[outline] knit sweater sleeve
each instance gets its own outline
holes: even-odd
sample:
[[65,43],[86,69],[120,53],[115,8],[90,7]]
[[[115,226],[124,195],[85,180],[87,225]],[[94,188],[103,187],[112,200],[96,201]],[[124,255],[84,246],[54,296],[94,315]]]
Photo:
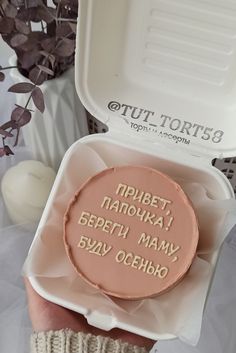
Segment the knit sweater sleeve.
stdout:
[[68,329],[63,330],[43,332],[37,333],[32,334],[31,339],[31,353],[147,353],[146,349],[142,347],[135,346],[124,342],[120,340],[114,340],[108,337],[99,336],[95,336],[91,334],[87,334],[80,332],[76,333]]

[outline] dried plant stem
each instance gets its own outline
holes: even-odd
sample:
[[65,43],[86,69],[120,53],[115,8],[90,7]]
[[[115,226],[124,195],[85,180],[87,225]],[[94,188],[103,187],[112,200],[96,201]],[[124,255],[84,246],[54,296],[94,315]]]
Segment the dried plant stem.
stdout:
[[[21,121],[24,110],[26,110],[27,109],[30,102],[32,98],[32,95],[34,90],[37,86],[37,84],[35,83],[33,88],[25,105],[21,115],[20,116],[18,123],[22,122]],[[15,141],[14,146],[15,147],[18,143],[19,136],[20,130],[20,128],[17,128],[17,132]],[[40,70],[36,80],[37,83],[37,79],[38,80],[41,73],[41,70]],[[11,133],[11,130],[10,131]]]
[[76,19],[62,18],[60,18],[59,16],[58,21],[62,22],[66,22],[77,23],[77,20]]
[[5,16],[5,12],[3,7],[0,3],[0,8],[2,16]]
[[19,138],[20,130],[20,128],[17,129],[17,130],[15,142],[13,146],[13,147],[17,146]]
[[[27,101],[24,108],[27,109],[28,106],[32,97],[32,94],[34,90],[37,86],[38,85],[34,84],[34,88],[33,88]],[[41,74],[41,71],[40,72]],[[39,75],[38,76],[39,78]]]
[[40,24],[41,22],[41,28],[43,33],[45,33],[43,22],[41,19]]
[[[19,118],[18,125],[21,122],[22,116],[25,110],[27,109],[30,102],[32,98],[32,94],[34,90],[37,86],[37,84],[34,84],[34,87],[33,87],[28,99],[21,114]],[[17,131],[15,142],[13,146],[15,147],[18,143],[19,135],[20,131],[20,127],[19,127],[16,129]],[[6,137],[4,135],[3,139],[2,137],[3,147],[5,147],[5,141]],[[41,73],[41,70],[40,70],[36,80],[38,80]],[[9,131],[10,134],[14,129],[12,127]]]
[[59,18],[60,8],[60,0],[57,5],[56,14],[56,24],[58,27],[59,22]]
[[[32,32],[32,29],[31,22],[32,21],[28,20],[28,25],[30,29],[30,32]],[[24,0],[26,10],[27,8],[28,10],[28,1],[26,0]]]
[[[27,109],[32,97],[32,94],[34,90],[37,86],[38,85],[34,84],[34,88],[33,88],[27,101],[22,112],[22,113],[19,118],[18,125],[21,122],[22,116],[25,110]],[[15,130],[17,130],[15,142],[13,146],[14,148],[18,143],[19,135],[20,131],[20,127],[19,127]],[[4,147],[5,145],[5,141],[6,137],[5,136],[2,138],[3,144]],[[9,131],[10,134],[14,129],[12,127]],[[40,74],[42,72],[38,73]],[[39,78],[39,74],[38,76]]]
[[[2,137],[3,148],[4,146],[5,148],[5,142],[6,136]],[[11,133],[14,129],[12,128],[7,132]]]
[[[27,101],[24,107],[24,109],[21,114],[18,123],[20,123],[21,122],[22,116],[25,110],[27,109],[30,102],[31,101],[33,92],[37,86],[37,81],[38,81],[40,76],[42,72],[42,70],[40,69],[37,76],[35,81],[34,86],[31,91]],[[17,131],[16,137],[14,145],[14,148],[18,143],[20,128],[18,128]],[[46,56],[42,62],[42,65],[46,65],[45,64],[50,54],[52,54],[53,50],[51,53],[49,53],[47,57]],[[5,142],[6,137],[3,137],[3,138]],[[57,46],[55,46],[54,50],[55,50]],[[10,130],[10,131],[11,132],[13,129]]]
[[0,68],[0,71],[9,70],[7,69],[19,68],[16,66],[10,66],[6,67]]

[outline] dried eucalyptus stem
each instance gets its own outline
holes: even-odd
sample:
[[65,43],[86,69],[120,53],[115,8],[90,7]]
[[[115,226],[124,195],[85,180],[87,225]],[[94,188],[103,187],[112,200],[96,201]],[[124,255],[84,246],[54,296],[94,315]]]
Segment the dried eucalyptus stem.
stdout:
[[[12,112],[10,120],[0,126],[0,135],[2,135],[2,147],[0,147],[0,157],[7,155],[13,154],[12,148],[7,143],[8,139],[15,137],[15,141],[13,147],[17,145],[20,131],[22,127],[30,122],[32,115],[32,111],[29,107],[31,103],[43,114],[45,107],[43,94],[40,85],[47,80],[58,77],[74,64],[74,58],[76,27],[78,6],[78,0],[53,0],[53,5],[49,6],[47,0],[2,0],[0,6],[0,33],[4,41],[15,51],[17,58],[17,66],[12,66],[0,67],[0,81],[4,81],[5,77],[4,71],[11,69],[18,69],[22,75],[27,79],[22,82],[18,83],[10,87],[8,91],[18,94],[28,94],[28,98],[24,106],[17,105]],[[37,30],[32,30],[34,22],[39,25]]]

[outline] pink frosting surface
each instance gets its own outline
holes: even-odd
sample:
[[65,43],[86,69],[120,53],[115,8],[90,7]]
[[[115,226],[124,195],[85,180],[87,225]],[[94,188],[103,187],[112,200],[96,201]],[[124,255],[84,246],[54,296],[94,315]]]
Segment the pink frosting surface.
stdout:
[[64,241],[67,253],[71,262],[80,276],[89,283],[109,295],[125,299],[139,299],[159,295],[170,289],[180,281],[191,265],[195,255],[199,237],[198,224],[196,216],[191,203],[180,186],[167,176],[153,169],[139,166],[125,166],[106,169],[90,178],[78,191],[68,207],[64,220]]

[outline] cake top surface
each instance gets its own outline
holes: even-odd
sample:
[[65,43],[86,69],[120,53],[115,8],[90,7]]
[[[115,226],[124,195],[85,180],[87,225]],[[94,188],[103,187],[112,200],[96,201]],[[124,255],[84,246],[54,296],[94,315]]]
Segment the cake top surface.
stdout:
[[151,168],[140,166],[122,166],[107,169],[93,176],[77,191],[66,212],[64,222],[64,240],[67,253],[73,265],[82,278],[92,285],[109,295],[125,299],[139,299],[159,295],[170,289],[179,282],[190,267],[196,253],[199,235],[197,219],[191,202],[185,194],[181,187],[168,176]]

